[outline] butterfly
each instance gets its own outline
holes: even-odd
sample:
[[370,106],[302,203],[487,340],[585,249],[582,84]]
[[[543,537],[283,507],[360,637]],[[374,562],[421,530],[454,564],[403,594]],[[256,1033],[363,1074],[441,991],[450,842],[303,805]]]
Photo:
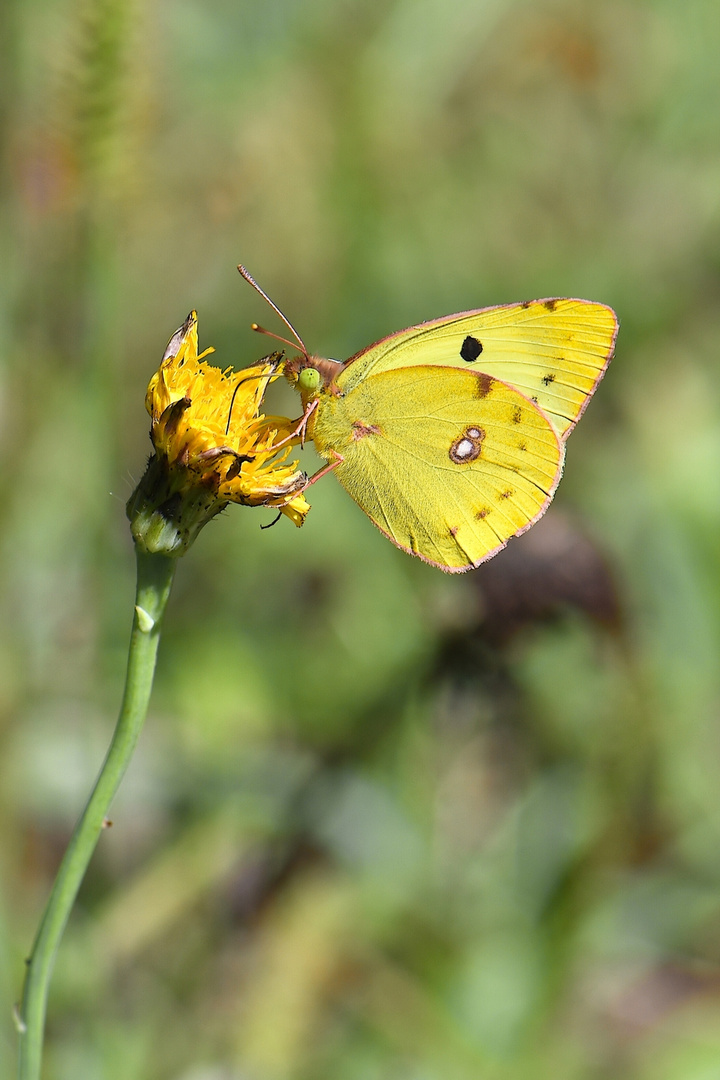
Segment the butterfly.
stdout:
[[404,329],[370,345],[343,363],[310,355],[291,324],[242,267],[237,268],[269,302],[300,343],[302,354],[285,362],[285,373],[301,394],[304,410],[297,437],[310,438],[327,464],[308,483],[331,471],[373,522],[396,546],[447,572],[462,572],[478,566],[535,523],[548,507],[562,474],[566,441],[602,377],[613,353],[618,327],[615,311],[603,304],[579,299],[553,298],[464,311]]

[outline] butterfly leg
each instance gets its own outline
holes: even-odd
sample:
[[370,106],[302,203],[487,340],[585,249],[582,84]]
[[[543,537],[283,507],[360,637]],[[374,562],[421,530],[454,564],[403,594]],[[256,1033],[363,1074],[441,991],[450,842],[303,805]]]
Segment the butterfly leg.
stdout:
[[313,401],[309,402],[305,409],[304,413],[294,430],[287,436],[270,448],[274,451],[280,448],[294,439],[300,437],[302,447],[304,447],[308,423],[311,416],[318,406],[318,399],[314,399]]
[[344,457],[335,451],[330,451],[333,455],[334,460],[322,467],[319,471],[309,478],[301,490],[304,491],[323,477],[332,471],[345,461]]
[[310,417],[317,408],[319,403],[319,399],[315,399],[308,403],[303,419],[301,439],[301,447],[304,448],[307,431],[307,427]]

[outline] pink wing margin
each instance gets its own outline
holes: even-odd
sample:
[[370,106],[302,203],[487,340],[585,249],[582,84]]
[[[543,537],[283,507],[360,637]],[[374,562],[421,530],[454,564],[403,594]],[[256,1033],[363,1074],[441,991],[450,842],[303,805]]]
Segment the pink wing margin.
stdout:
[[[354,354],[344,362],[342,370],[377,347],[414,331],[422,331],[446,324],[456,320],[502,310],[525,309],[538,305],[552,311],[547,305],[561,303],[575,303],[603,308],[612,318],[614,327],[603,365],[597,374],[591,390],[587,395],[575,419],[562,436],[563,442],[574,429],[587,407],[613,356],[619,328],[619,321],[615,310],[604,303],[573,297],[549,297],[530,301],[493,305],[476,309],[471,309],[416,324],[378,339]],[[528,323],[532,324],[533,319],[529,319]]]
[[[516,393],[524,397],[530,407],[543,415],[555,436],[560,455],[556,472],[552,485],[542,505],[536,514],[526,525],[496,546],[479,560],[461,567],[451,567],[430,559],[417,551],[400,543],[385,530],[371,517],[367,515],[372,524],[395,546],[406,553],[416,557],[422,561],[447,573],[455,574],[464,573],[477,568],[503,550],[509,542],[527,531],[544,515],[553,499],[563,474],[565,461],[565,440],[558,435],[550,420],[542,409],[514,387],[504,383]],[[494,381],[502,383],[503,379]],[[481,373],[473,373],[479,377]]]

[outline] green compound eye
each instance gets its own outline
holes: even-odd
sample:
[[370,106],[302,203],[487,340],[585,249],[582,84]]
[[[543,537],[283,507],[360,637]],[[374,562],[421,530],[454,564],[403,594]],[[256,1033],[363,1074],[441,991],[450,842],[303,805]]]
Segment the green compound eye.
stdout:
[[300,388],[305,391],[312,391],[317,390],[320,384],[320,374],[315,368],[307,367],[300,371],[298,378],[298,384]]

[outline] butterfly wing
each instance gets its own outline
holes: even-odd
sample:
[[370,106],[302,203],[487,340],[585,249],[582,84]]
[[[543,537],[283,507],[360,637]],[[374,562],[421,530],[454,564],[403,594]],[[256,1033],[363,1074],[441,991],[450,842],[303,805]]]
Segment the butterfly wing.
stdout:
[[313,434],[316,449],[330,461],[343,457],[334,473],[349,493],[383,533],[399,547],[447,571],[458,572],[475,567],[503,547],[509,538],[529,527],[546,510],[561,474],[565,448],[546,416],[516,389],[498,380],[457,368],[424,365],[386,370],[365,379],[350,394],[336,395],[327,390],[320,398]]
[[369,376],[420,364],[449,366],[482,373],[510,384],[541,407],[561,437],[566,437],[577,422],[612,356],[618,325],[615,313],[606,305],[578,299],[548,299],[468,311],[418,325],[396,333],[372,345],[349,360],[336,380],[338,386],[347,393]]

